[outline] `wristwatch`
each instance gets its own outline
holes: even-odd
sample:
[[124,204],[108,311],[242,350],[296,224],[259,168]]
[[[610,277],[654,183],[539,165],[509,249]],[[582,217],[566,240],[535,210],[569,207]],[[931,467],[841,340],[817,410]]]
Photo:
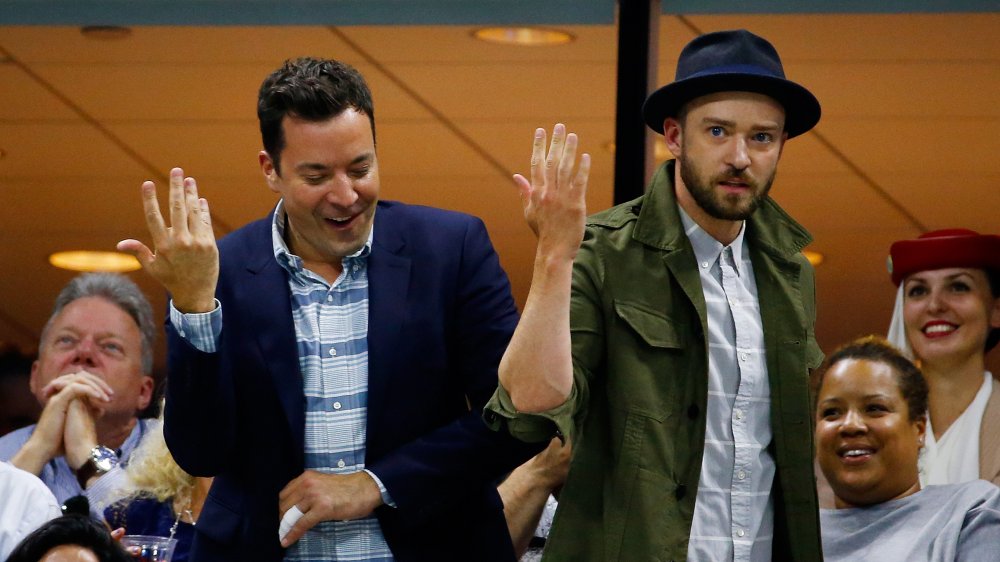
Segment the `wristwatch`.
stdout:
[[89,479],[95,476],[100,476],[106,473],[119,464],[119,460],[117,454],[112,449],[99,445],[90,450],[90,457],[76,472],[76,476],[81,488],[86,489],[86,484]]

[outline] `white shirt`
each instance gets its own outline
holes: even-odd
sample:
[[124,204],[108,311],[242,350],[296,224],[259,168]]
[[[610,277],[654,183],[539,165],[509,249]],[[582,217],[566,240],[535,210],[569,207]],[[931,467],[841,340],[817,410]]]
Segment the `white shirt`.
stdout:
[[981,423],[994,383],[991,373],[985,372],[983,382],[974,399],[942,436],[940,440],[936,440],[930,418],[928,417],[924,449],[919,458],[918,465],[921,486],[958,483],[979,479],[979,452]]
[[0,461],[0,526],[0,560],[5,560],[13,549],[26,536],[51,519],[61,515],[61,509],[53,494],[39,478],[4,461]]
[[770,392],[757,287],[748,248],[744,241],[745,223],[733,243],[725,247],[702,229],[679,207],[679,213],[696,257],[707,309],[708,331],[708,387],[705,444],[694,512],[687,559],[691,562],[730,560],[745,562],[771,561],[773,534],[773,505],[771,490],[776,469],[774,460],[767,448],[773,438],[770,417]]

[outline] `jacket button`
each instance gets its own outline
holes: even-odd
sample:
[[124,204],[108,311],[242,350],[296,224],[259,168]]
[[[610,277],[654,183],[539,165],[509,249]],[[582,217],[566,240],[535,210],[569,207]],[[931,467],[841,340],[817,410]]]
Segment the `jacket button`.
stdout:
[[688,409],[687,412],[688,417],[693,420],[698,417],[700,411],[699,407],[695,404],[691,404]]
[[493,423],[496,421],[497,415],[495,412],[487,410],[485,414],[485,418],[488,423]]
[[678,501],[683,499],[686,495],[686,486],[683,484],[679,484],[675,490],[675,497]]

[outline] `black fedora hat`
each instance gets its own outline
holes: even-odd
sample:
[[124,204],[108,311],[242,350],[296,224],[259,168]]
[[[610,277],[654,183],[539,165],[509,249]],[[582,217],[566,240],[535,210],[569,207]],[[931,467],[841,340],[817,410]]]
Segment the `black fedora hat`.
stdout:
[[662,135],[664,119],[675,115],[686,102],[700,96],[721,91],[747,91],[763,94],[773,98],[784,107],[786,114],[785,130],[790,138],[808,131],[819,121],[821,110],[818,100],[804,87],[786,79],[778,53],[768,41],[746,30],[711,32],[696,38],[686,45],[680,54],[674,81],[651,93],[643,105],[643,119],[650,128]]

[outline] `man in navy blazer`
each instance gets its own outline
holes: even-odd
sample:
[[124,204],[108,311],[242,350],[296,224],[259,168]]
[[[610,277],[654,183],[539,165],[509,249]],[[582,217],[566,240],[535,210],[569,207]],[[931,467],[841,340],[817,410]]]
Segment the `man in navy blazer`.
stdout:
[[297,59],[272,73],[261,87],[258,108],[264,147],[258,158],[267,184],[282,197],[274,212],[215,243],[207,200],[198,197],[196,182],[178,169],[170,171],[169,225],[160,212],[153,182],[142,184],[143,202],[155,252],[136,240],[122,241],[118,248],[132,253],[172,295],[168,324],[169,366],[164,435],[179,465],[192,474],[216,477],[197,522],[191,560],[513,560],[513,553],[495,480],[540,449],[486,428],[479,413],[496,386],[497,366],[518,319],[508,284],[481,220],[459,213],[378,200],[379,182],[372,100],[365,81],[355,69],[333,60]]

